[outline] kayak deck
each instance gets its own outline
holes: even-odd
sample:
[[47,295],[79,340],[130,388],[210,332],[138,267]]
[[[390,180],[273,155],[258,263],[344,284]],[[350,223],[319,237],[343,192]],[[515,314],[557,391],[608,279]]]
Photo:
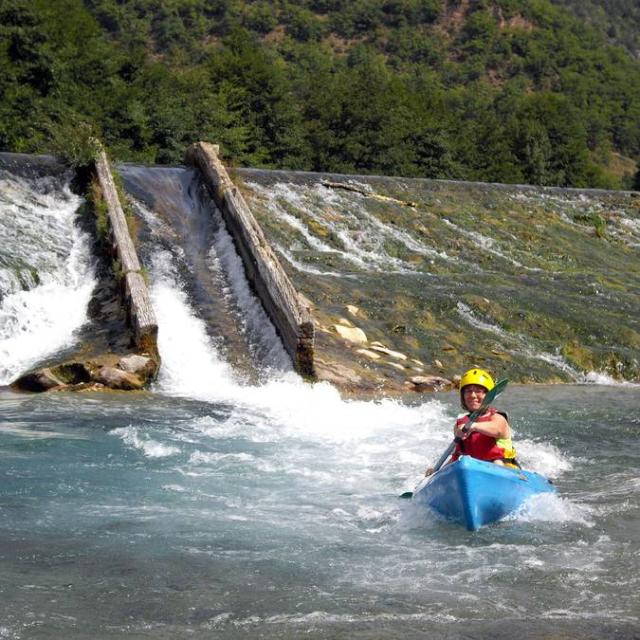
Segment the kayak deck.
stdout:
[[467,456],[461,456],[458,460],[441,468],[438,472],[427,478],[417,487],[414,498],[418,503],[423,504],[447,519],[464,525],[471,531],[476,530],[481,526],[494,522],[515,511],[531,496],[542,493],[555,492],[553,484],[537,473],[503,466],[480,460]]

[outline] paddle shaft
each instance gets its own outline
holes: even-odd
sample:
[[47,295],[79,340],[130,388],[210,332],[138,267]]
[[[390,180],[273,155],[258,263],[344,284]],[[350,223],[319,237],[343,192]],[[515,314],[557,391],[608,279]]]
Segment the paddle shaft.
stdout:
[[[508,379],[499,380],[492,389],[487,392],[480,408],[470,414],[468,422],[465,426],[465,430],[469,429],[475,421],[485,413],[494,399],[502,392],[508,383]],[[438,460],[433,468],[433,473],[437,472],[451,455],[454,452],[456,444],[456,439],[454,439],[443,454]]]

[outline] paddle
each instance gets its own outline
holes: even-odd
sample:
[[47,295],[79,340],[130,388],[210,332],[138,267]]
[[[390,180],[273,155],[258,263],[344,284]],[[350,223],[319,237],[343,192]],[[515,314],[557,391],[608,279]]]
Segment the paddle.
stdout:
[[[492,389],[486,394],[480,407],[469,415],[469,419],[464,428],[466,432],[476,420],[486,412],[492,402],[504,389],[508,383],[508,379],[503,379],[498,381]],[[454,451],[458,439],[456,438],[451,443],[436,463],[433,469],[432,475],[438,471]],[[400,498],[412,498],[413,492],[408,491],[400,495]]]

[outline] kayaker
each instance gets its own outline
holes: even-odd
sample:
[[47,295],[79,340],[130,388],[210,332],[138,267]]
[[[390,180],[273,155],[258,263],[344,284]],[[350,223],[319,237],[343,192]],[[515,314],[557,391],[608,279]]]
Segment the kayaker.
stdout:
[[472,368],[463,374],[460,383],[460,394],[462,407],[468,412],[458,417],[454,429],[454,435],[456,439],[456,448],[450,460],[456,461],[461,454],[503,465],[518,466],[516,460],[516,453],[511,440],[511,431],[508,421],[507,414],[491,407],[467,429],[468,415],[480,408],[487,392],[493,388],[495,384],[490,374],[485,370],[478,368]]
[[[496,464],[519,468],[511,438],[511,431],[508,421],[507,414],[491,407],[469,427],[466,426],[469,420],[469,414],[480,408],[487,393],[495,384],[490,374],[485,370],[478,368],[472,368],[464,373],[460,382],[460,395],[462,407],[467,412],[459,416],[454,427],[454,435],[456,442],[456,447],[448,463],[455,461],[462,455],[468,455],[475,458],[492,462]],[[433,469],[427,469],[425,476],[433,474]]]

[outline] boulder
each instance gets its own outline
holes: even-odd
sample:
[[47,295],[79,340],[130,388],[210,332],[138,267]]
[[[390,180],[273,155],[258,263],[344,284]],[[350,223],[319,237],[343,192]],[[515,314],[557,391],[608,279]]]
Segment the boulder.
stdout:
[[65,383],[61,380],[48,368],[29,372],[21,376],[10,384],[11,388],[17,390],[35,392],[42,392],[50,390],[54,388],[64,387]]
[[137,375],[115,367],[102,366],[93,373],[92,377],[93,381],[101,384],[112,389],[127,390],[139,390],[143,388],[144,384],[143,380]]
[[449,380],[443,377],[428,375],[430,376],[414,376],[408,379],[406,383],[407,386],[418,392],[427,391],[439,391],[452,388],[455,385]]
[[126,372],[134,374],[145,380],[155,377],[157,370],[157,363],[153,358],[146,356],[134,354],[130,354],[121,358],[116,367]]
[[344,339],[350,342],[358,344],[363,344],[367,343],[367,337],[363,330],[357,327],[349,327],[342,324],[334,324],[333,327],[336,332]]

